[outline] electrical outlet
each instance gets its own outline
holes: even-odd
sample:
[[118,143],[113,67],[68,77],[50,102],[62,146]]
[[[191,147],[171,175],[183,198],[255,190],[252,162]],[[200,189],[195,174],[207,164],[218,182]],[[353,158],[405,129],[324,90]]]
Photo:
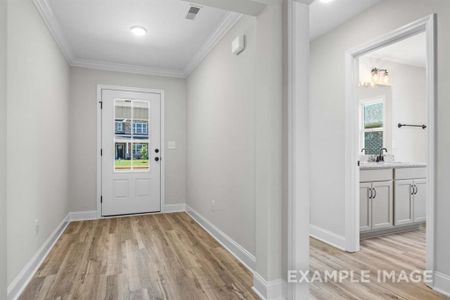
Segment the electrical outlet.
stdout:
[[35,235],[39,235],[40,227],[39,220],[36,219],[35,222]]

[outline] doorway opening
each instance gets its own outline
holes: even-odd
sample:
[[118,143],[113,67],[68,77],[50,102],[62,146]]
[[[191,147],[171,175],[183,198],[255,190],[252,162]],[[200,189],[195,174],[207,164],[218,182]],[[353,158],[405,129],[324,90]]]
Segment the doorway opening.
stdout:
[[424,238],[422,251],[426,253],[424,269],[432,273],[434,268],[433,255],[434,251],[435,139],[435,16],[429,16],[398,29],[372,42],[347,51],[346,149],[346,251],[357,252],[361,250],[361,240],[374,237],[396,234],[407,231],[414,231],[418,239]]

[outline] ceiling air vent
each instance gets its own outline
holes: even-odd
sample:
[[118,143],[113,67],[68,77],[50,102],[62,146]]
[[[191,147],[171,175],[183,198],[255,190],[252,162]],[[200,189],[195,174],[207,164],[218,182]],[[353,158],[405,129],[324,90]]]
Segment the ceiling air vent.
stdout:
[[190,20],[194,20],[197,16],[200,10],[200,7],[196,6],[191,6],[186,16],[186,19]]

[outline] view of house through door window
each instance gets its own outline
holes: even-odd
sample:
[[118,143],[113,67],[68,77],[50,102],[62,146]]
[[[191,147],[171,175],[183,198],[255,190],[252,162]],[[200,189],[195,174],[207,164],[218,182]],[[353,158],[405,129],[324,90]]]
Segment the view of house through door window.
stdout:
[[130,171],[132,170],[145,171],[149,169],[149,118],[150,109],[148,101],[134,100],[128,100],[116,99],[114,104],[115,116],[115,162],[114,166],[116,171]]

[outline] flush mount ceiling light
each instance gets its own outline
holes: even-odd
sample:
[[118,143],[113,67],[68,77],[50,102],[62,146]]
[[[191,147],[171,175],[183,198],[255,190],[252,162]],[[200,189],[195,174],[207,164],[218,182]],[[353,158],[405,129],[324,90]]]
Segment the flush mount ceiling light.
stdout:
[[323,3],[327,4],[332,2],[335,0],[320,0],[321,3]]
[[134,34],[136,36],[145,36],[147,33],[147,29],[141,26],[133,26],[131,27],[130,28],[130,32]]

